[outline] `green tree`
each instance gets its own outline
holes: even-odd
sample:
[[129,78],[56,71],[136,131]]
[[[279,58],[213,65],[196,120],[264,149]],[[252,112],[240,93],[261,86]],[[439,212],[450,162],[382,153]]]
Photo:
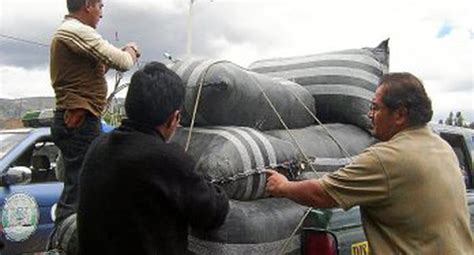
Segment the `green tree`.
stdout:
[[456,115],[455,119],[454,120],[454,125],[456,126],[463,127],[464,125],[464,119],[461,112],[457,112]]
[[454,120],[453,116],[453,112],[450,112],[448,117],[445,122],[446,125],[453,125]]

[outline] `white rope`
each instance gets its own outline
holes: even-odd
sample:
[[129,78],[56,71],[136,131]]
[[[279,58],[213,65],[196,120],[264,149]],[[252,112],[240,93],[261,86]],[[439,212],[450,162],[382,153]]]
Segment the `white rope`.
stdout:
[[321,121],[314,114],[304,103],[301,99],[301,98],[297,96],[295,92],[290,90],[290,91],[297,99],[307,111],[313,118],[326,132],[329,136],[337,145],[343,152],[350,162],[352,162],[352,157],[348,152],[331,133]]
[[[317,179],[321,177],[317,171],[313,167],[307,156],[304,152],[297,140],[292,133],[284,121],[263,89],[260,85],[259,81],[252,76],[251,77],[256,83],[259,88],[272,109],[275,113],[282,124],[285,128],[303,156],[313,172],[317,175]],[[336,143],[343,151],[349,159],[350,161],[352,160],[350,154],[345,149],[321,122],[311,111],[304,103],[294,92],[290,90],[291,92],[303,106],[306,110],[323,128],[328,134]],[[310,207],[302,217],[299,223],[295,228],[292,233],[282,247],[279,254],[284,254],[290,242],[302,225],[305,219],[310,212],[314,208]]]
[[205,69],[203,74],[200,76],[199,80],[199,84],[195,102],[194,106],[190,125],[187,139],[185,147],[185,152],[187,152],[189,147],[195,122],[197,111],[199,104],[201,93],[204,81],[207,74],[211,67],[217,64],[222,63],[230,62],[225,60],[221,60],[215,62],[211,64]]
[[[123,72],[117,71],[115,74],[115,80],[114,89],[107,99],[105,108],[103,112],[103,114],[109,111],[109,107],[110,107],[112,101],[117,93],[124,88],[128,86],[128,84],[125,85],[127,86],[119,86],[119,84],[121,80],[123,77]],[[117,89],[120,87],[120,90]]]
[[[321,177],[319,173],[315,170],[310,161],[308,157],[304,152],[301,146],[279,113],[270,99],[261,86],[259,81],[252,76],[249,76],[254,80],[261,92],[267,102],[276,115],[280,122],[288,133],[301,154],[304,158],[313,172],[317,175],[317,179]],[[209,70],[213,65],[230,61],[217,61],[208,66],[205,70],[203,74],[200,78],[198,89],[192,115],[190,127],[186,144],[185,151],[188,150],[191,138],[200,98],[203,84],[206,76]],[[351,161],[351,156],[345,149],[321,122],[295,93],[291,91],[298,101],[302,104],[305,109],[323,128],[328,134],[332,138]],[[298,224],[280,250],[280,254],[284,254],[290,242],[302,225],[305,219],[313,208],[311,206],[305,213],[301,219]],[[247,70],[243,68],[241,69]]]
[[300,227],[301,227],[304,222],[304,221],[309,214],[313,208],[311,207],[307,209],[305,213],[302,217],[298,224],[293,231],[290,236],[287,240],[283,245],[281,250],[280,250],[279,254],[285,254],[285,252],[290,242],[289,240],[291,240],[296,234],[296,233]]
[[[115,74],[115,80],[114,89],[110,95],[108,97],[106,101],[106,105],[105,108],[102,113],[103,114],[107,113],[112,102],[116,95],[121,91],[126,88],[130,85],[130,83],[126,83],[119,85],[121,81],[123,78],[123,72],[119,71],[116,71]],[[138,59],[135,65],[136,69],[139,69],[141,65],[141,64]]]
[[276,115],[280,122],[288,133],[301,154],[302,156],[303,154],[304,159],[308,164],[312,171],[316,174],[319,179],[321,177],[320,176],[318,172],[314,169],[310,161],[308,156],[304,152],[301,146],[287,125],[266,93],[261,86],[259,81],[252,76],[250,76],[255,82],[255,83],[258,87],[262,93],[267,102],[272,109]]

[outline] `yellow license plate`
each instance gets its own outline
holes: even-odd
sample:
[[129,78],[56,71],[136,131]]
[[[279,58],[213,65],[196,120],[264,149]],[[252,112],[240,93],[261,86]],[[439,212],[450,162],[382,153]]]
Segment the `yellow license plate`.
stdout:
[[368,255],[369,253],[369,249],[368,242],[366,241],[363,242],[355,243],[351,245],[351,254],[354,255]]

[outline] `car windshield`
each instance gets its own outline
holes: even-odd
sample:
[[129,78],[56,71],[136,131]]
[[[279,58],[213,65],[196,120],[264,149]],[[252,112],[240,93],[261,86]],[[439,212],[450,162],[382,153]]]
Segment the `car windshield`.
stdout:
[[474,155],[474,134],[471,138],[471,154]]
[[18,144],[29,134],[27,133],[0,133],[0,159],[3,159],[5,155]]

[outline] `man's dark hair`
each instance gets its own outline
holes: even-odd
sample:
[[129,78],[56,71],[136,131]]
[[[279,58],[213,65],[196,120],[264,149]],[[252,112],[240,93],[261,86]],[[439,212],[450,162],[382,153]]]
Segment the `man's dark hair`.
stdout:
[[67,7],[69,12],[72,13],[77,11],[80,10],[81,7],[85,5],[86,1],[87,0],[67,0]]
[[404,72],[399,73],[389,73],[384,75],[380,83],[380,86],[384,86],[382,101],[389,109],[394,110],[404,106],[407,110],[408,116],[408,122],[410,126],[422,125],[428,123],[431,119],[433,114],[431,101],[427,94],[421,81],[416,77],[410,73]]
[[161,63],[157,62],[150,62],[141,69],[135,72],[132,77],[125,100],[125,108],[127,115],[130,120],[142,123],[142,124],[154,127],[164,124],[167,118],[175,111],[181,109],[184,101],[185,89],[182,80],[178,75]]
[[80,10],[82,6],[85,6],[88,2],[93,3],[94,3],[100,0],[67,0],[67,6],[69,13],[72,13]]

